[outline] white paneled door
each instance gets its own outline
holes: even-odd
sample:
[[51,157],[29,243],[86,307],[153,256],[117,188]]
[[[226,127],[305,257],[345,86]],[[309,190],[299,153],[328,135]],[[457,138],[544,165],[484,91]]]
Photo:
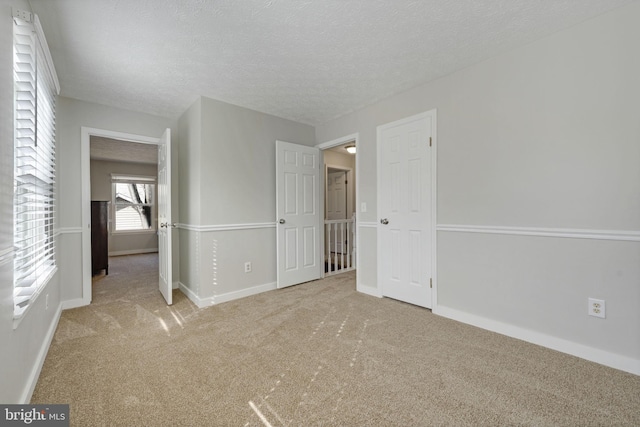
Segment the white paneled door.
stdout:
[[337,172],[329,172],[327,175],[327,194],[326,198],[327,202],[327,212],[326,219],[330,220],[347,219],[346,186],[346,171],[339,171]]
[[157,188],[158,198],[158,238],[159,260],[159,289],[166,301],[168,305],[172,305],[172,230],[173,226],[171,214],[171,138],[170,129],[166,129],[159,141],[158,148],[158,184]]
[[321,277],[320,248],[320,223],[321,219],[319,207],[320,154],[319,149],[280,141],[276,141],[276,174],[277,236],[277,287],[281,288],[317,279]]
[[378,211],[380,219],[378,226],[378,280],[383,295],[420,306],[431,308],[432,300],[430,285],[432,274],[432,191],[431,156],[432,116],[428,113],[384,125],[378,128]]
[[[327,208],[326,220],[338,220],[347,219],[347,210],[346,171],[339,171],[337,172],[331,172],[327,174],[326,204]],[[325,244],[329,244],[330,252],[343,254],[343,240],[347,237],[336,232],[330,232],[325,240]]]

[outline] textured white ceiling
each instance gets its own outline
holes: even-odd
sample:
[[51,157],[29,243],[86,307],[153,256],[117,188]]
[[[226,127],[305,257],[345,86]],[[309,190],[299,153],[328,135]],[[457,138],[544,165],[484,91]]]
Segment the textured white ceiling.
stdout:
[[30,0],[33,10],[39,15],[52,52],[64,96],[175,118],[201,95],[308,124],[320,124],[392,95],[550,34],[627,3],[632,0],[185,0]]

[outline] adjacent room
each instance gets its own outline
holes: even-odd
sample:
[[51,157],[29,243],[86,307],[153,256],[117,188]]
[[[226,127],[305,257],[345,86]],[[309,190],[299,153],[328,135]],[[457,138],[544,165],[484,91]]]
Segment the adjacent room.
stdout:
[[0,341],[0,405],[68,405],[70,425],[337,425],[613,425],[640,426],[640,3],[632,0],[479,1],[341,0],[318,1],[74,0],[0,0]]

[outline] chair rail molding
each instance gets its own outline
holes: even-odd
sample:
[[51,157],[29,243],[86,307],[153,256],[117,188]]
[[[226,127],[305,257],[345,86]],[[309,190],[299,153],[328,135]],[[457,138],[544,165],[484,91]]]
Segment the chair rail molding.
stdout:
[[475,233],[532,236],[552,237],[561,238],[572,238],[602,240],[627,241],[635,241],[640,242],[640,231],[620,230],[601,230],[589,229],[555,228],[522,227],[500,226],[485,226],[473,225],[451,224],[437,224],[436,231],[449,232]]
[[259,229],[270,228],[276,228],[276,223],[275,222],[261,223],[230,224],[208,225],[199,225],[180,223],[177,224],[177,228],[191,231],[204,232],[220,231],[243,230]]
[[370,222],[358,221],[357,224],[359,227],[368,228],[377,228],[377,225],[379,225],[375,222]]

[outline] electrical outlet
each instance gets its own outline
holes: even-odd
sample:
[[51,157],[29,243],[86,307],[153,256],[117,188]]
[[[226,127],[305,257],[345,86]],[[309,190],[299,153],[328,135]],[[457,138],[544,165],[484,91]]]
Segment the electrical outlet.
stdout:
[[48,310],[49,304],[49,294],[46,294],[45,299],[45,309]]
[[252,266],[251,262],[245,262],[244,267],[244,272],[246,273],[250,273],[252,270]]
[[592,298],[588,298],[588,315],[601,318],[605,318],[605,301],[603,300]]

